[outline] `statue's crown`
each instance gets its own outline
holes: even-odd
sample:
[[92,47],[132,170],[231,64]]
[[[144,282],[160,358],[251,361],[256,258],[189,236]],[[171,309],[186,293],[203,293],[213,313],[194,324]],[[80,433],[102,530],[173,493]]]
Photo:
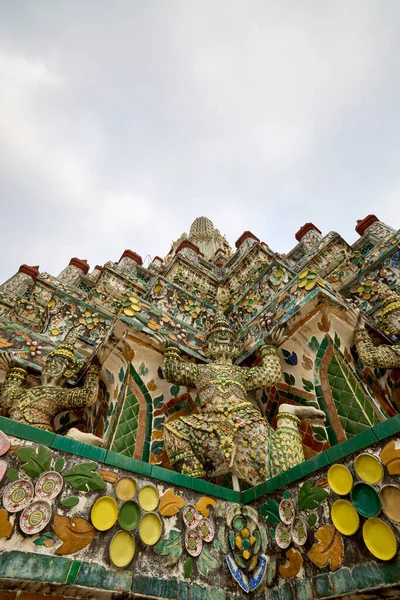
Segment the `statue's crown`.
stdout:
[[229,323],[221,308],[218,308],[215,316],[210,328],[207,333],[207,337],[209,337],[217,332],[224,331],[228,333],[233,337],[236,338],[236,336],[234,332],[231,328]]
[[67,359],[72,365],[77,366],[78,364],[75,358],[74,345],[70,343],[63,342],[55,349],[48,354],[48,357],[61,356]]

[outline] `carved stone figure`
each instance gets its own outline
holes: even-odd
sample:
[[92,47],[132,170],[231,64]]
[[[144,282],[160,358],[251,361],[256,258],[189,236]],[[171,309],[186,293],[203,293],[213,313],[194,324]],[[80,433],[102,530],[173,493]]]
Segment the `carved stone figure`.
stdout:
[[0,397],[0,406],[4,415],[18,422],[34,426],[45,430],[54,431],[53,420],[57,414],[65,410],[70,410],[90,406],[95,403],[99,389],[99,376],[101,369],[99,353],[87,369],[83,386],[70,389],[63,387],[67,380],[77,373],[81,366],[75,359],[73,344],[64,342],[48,354],[46,361],[41,374],[41,384],[30,388],[24,387],[27,371],[20,366],[12,354],[7,352],[1,354],[0,359],[2,368],[9,369],[1,388]]
[[211,363],[198,365],[181,359],[179,349],[167,346],[164,358],[164,376],[168,381],[197,388],[201,406],[201,413],[182,417],[164,424],[164,442],[171,466],[184,474],[194,477],[214,477],[230,473],[251,485],[255,485],[303,461],[302,439],[299,430],[300,420],[304,418],[325,419],[325,413],[312,407],[302,407],[285,404],[279,407],[277,431],[273,430],[247,396],[248,391],[274,385],[281,379],[282,373],[276,346],[282,341],[283,330],[275,330],[266,344],[260,349],[261,365],[249,368],[233,365],[232,360],[238,356],[239,350],[235,335],[222,312],[219,310],[207,338],[207,356],[212,359]]
[[[365,322],[363,317],[359,310],[355,311],[358,321],[354,340],[359,357],[366,366],[377,368],[396,368],[400,367],[400,345],[381,344],[376,347],[365,327]],[[391,335],[395,335],[400,339],[400,296],[390,290],[387,286],[381,285],[379,288],[379,294],[382,299],[382,312],[379,318],[379,324],[385,333]]]

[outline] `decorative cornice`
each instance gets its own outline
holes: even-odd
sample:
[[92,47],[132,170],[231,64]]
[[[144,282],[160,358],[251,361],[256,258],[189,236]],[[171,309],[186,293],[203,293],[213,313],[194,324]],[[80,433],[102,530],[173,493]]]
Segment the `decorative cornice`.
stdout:
[[30,276],[34,282],[40,273],[39,270],[39,266],[31,266],[25,264],[21,265],[18,271],[20,273],[22,273]]
[[375,215],[371,214],[361,220],[357,220],[357,224],[355,228],[355,231],[361,236],[364,234],[365,230],[369,227],[375,222],[379,221],[379,220]]
[[87,274],[90,268],[90,266],[85,258],[85,260],[84,260],[76,258],[78,257],[74,257],[70,260],[69,265],[75,266],[81,270],[82,270],[85,275]]
[[142,257],[136,253],[131,250],[127,249],[126,249],[121,256],[119,263],[123,258],[127,257],[131,259],[139,265],[141,266],[143,263]]
[[260,241],[260,239],[253,234],[253,233],[249,231],[245,231],[238,239],[235,243],[236,248],[239,248],[243,243],[246,239],[251,238],[255,240],[255,241],[259,243]]
[[304,236],[304,235],[310,231],[313,230],[321,234],[321,232],[313,223],[309,222],[303,225],[294,236],[299,243]]
[[189,248],[191,249],[201,256],[204,256],[202,252],[200,250],[198,246],[189,240],[183,240],[180,245],[176,248],[175,253],[176,254],[181,250],[185,248]]

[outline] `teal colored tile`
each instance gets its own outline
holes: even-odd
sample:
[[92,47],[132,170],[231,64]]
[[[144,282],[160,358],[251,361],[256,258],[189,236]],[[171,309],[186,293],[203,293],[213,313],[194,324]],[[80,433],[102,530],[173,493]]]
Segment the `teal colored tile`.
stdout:
[[112,451],[108,450],[105,457],[104,463],[112,466],[121,468],[125,470],[145,476],[150,477],[152,470],[152,465],[123,455]]
[[382,440],[392,435],[396,434],[400,432],[400,414],[399,414],[378,424],[374,426],[373,430],[378,440]]
[[346,593],[351,592],[356,590],[356,585],[351,576],[350,569],[345,567],[335,571],[331,572],[330,576],[335,594],[340,595]]
[[257,487],[253,487],[248,489],[241,492],[241,501],[243,504],[247,504],[255,500],[256,498],[256,492],[258,485]]
[[260,498],[268,493],[268,481],[264,481],[263,483],[259,484],[253,488],[255,491],[254,497]]
[[150,444],[149,442],[145,442],[143,446],[142,459],[145,462],[149,462],[150,452]]
[[368,562],[357,565],[353,568],[351,573],[353,580],[356,584],[357,590],[366,590],[382,586],[383,582],[379,571],[376,563],[372,562]]
[[201,479],[195,478],[189,478],[191,481],[191,489],[192,489],[200,493],[202,493],[206,494],[207,492],[208,486],[208,482],[205,481]]
[[296,600],[313,600],[313,591],[311,581],[306,579],[302,579],[295,582],[295,596]]
[[190,600],[226,600],[226,594],[225,590],[215,587],[204,587],[193,583],[190,587]]
[[104,462],[107,453],[106,449],[83,443],[68,437],[56,435],[52,443],[52,448],[80,456],[92,461],[100,462]]
[[132,584],[132,573],[128,571],[123,571],[113,572],[99,564],[93,563],[82,562],[80,569],[75,580],[74,584],[86,587],[109,590],[119,590],[130,591]]
[[320,599],[332,597],[335,593],[331,582],[327,574],[323,574],[317,576],[312,579],[313,586],[316,598]]
[[51,446],[55,436],[55,433],[43,430],[11,420],[5,417],[0,417],[0,430],[7,434],[47,446]]
[[276,587],[269,590],[268,600],[280,600],[278,587]]
[[279,595],[280,600],[293,600],[293,597],[292,588],[289,582],[287,582],[278,587]]
[[315,472],[329,465],[329,458],[326,450],[325,451],[298,465],[287,471],[290,483],[294,482]]
[[379,563],[378,567],[380,575],[384,583],[389,585],[400,582],[400,560],[393,560],[386,563]]
[[76,560],[75,559],[72,563],[67,579],[67,584],[73,584],[78,573],[81,565],[80,561]]
[[[264,484],[259,484],[263,486],[260,494],[259,496],[256,488],[256,499],[263,496],[266,493],[270,493],[289,484],[289,478],[287,472],[283,472],[278,475],[270,479],[265,482],[267,484],[264,488]],[[264,491],[266,488],[266,492]]]
[[372,428],[371,428],[356,436],[328,449],[326,452],[331,464],[336,462],[347,456],[376,443],[377,439]]
[[73,560],[63,557],[53,557],[44,555],[14,551],[0,553],[0,579],[20,579],[22,574],[24,580],[33,581],[42,581],[48,583],[66,583]]
[[155,465],[152,467],[152,471],[151,478],[168,483],[172,485],[176,485],[190,489],[192,485],[192,478],[167,469],[162,468]]
[[187,583],[183,581],[179,581],[178,584],[178,591],[177,600],[189,600],[189,587]]
[[220,486],[214,484],[209,482],[205,482],[199,479],[195,478],[188,478],[192,480],[191,486],[193,490],[204,493],[208,495],[216,497],[221,499],[225,499],[225,489]]
[[133,579],[131,591],[134,593],[141,594],[148,596],[171,599],[176,599],[178,594],[178,581],[174,578],[164,579],[153,577],[147,577],[139,575],[135,575]]
[[241,493],[237,491],[229,489],[226,489],[226,498],[228,501],[236,503],[240,503],[241,501]]

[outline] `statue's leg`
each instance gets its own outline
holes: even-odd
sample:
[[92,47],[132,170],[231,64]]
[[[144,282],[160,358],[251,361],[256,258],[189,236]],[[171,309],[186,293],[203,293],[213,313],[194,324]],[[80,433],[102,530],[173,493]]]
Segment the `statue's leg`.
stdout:
[[258,485],[270,477],[268,457],[268,450],[270,435],[273,431],[263,419],[258,421],[254,421],[238,429],[234,437],[234,442],[233,461],[231,467],[231,472],[252,486]]
[[302,437],[299,431],[300,419],[294,415],[286,413],[279,413],[277,420],[277,428],[271,437],[270,454],[271,476],[274,476],[295,466],[305,461],[302,443]]
[[166,428],[164,428],[164,444],[169,460],[171,466],[177,471],[192,477],[203,477],[207,474],[202,465],[196,456],[189,441],[177,435]]

